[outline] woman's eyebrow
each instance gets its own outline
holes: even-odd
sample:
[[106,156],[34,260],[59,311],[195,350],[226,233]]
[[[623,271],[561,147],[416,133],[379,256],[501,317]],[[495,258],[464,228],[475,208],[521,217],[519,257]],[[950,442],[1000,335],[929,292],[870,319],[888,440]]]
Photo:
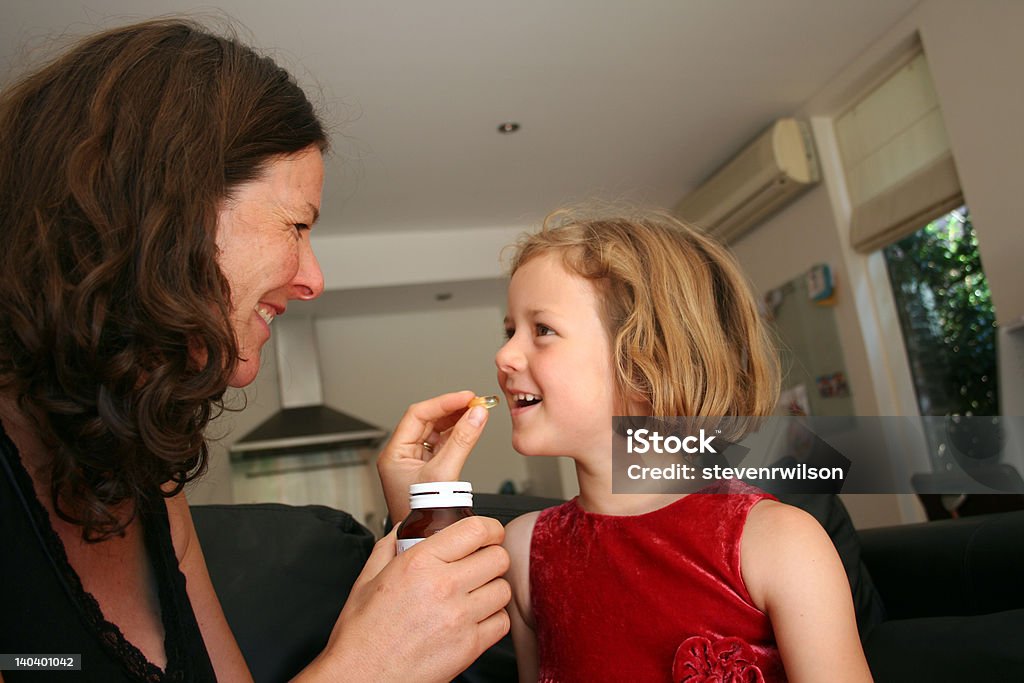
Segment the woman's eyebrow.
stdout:
[[319,215],[320,215],[318,207],[317,207],[311,203],[307,203],[307,207],[312,213],[312,219],[310,222],[311,225],[316,223],[319,219]]

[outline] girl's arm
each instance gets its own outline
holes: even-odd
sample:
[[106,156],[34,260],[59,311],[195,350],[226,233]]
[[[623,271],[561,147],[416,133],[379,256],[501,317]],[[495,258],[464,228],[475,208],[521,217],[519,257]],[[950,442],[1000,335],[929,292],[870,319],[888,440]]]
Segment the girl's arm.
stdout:
[[519,675],[519,683],[534,683],[538,680],[539,667],[536,639],[530,599],[529,574],[530,550],[533,529],[539,512],[531,512],[517,518],[506,526],[504,545],[510,556],[511,563],[506,578],[511,585],[513,597],[508,607]]
[[860,682],[873,680],[859,639],[849,583],[838,554],[826,532],[813,517],[800,509],[773,501],[763,501],[752,507],[745,526],[741,543],[741,566],[743,578],[754,604],[769,616],[788,678],[793,683],[822,680],[825,675],[830,681]]

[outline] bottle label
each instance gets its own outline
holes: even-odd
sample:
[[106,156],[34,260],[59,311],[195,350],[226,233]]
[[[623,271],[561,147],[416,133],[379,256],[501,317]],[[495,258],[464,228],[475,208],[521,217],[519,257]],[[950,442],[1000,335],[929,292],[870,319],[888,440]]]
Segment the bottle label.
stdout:
[[399,554],[407,550],[418,543],[424,540],[424,538],[416,538],[412,539],[397,539],[397,553]]

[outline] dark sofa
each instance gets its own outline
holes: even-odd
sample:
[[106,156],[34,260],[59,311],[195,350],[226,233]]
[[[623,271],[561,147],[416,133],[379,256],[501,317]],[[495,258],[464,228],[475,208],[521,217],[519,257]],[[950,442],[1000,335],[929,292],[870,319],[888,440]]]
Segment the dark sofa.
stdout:
[[[1024,511],[855,532],[841,501],[833,495],[782,495],[786,502],[806,509],[822,523],[838,549],[849,577],[866,654],[876,681],[1024,681]],[[343,512],[320,506],[294,507],[274,504],[193,506],[193,515],[214,584],[230,623],[257,682],[287,680],[322,649],[347,594],[373,544],[372,534]],[[508,637],[488,651],[458,679],[467,683],[516,681],[514,657]],[[552,499],[476,494],[475,511],[507,522],[522,513],[559,503]]]

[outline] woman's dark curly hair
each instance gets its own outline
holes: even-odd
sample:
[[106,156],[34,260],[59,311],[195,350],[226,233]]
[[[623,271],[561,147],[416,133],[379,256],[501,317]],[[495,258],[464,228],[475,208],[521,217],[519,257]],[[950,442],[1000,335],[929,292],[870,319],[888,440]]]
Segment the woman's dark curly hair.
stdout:
[[86,540],[100,540],[121,532],[128,523],[112,511],[127,500],[135,511],[143,499],[172,495],[205,470],[208,453],[203,434],[206,424],[223,409],[223,396],[237,363],[238,350],[230,322],[230,290],[217,262],[216,233],[218,209],[235,187],[259,177],[268,160],[313,146],[326,149],[326,133],[308,98],[284,69],[236,40],[211,34],[203,27],[185,20],[157,20],[110,30],[90,38],[0,93],[0,385],[36,423],[40,436],[55,458],[50,478],[54,508],[63,519],[82,525]]

